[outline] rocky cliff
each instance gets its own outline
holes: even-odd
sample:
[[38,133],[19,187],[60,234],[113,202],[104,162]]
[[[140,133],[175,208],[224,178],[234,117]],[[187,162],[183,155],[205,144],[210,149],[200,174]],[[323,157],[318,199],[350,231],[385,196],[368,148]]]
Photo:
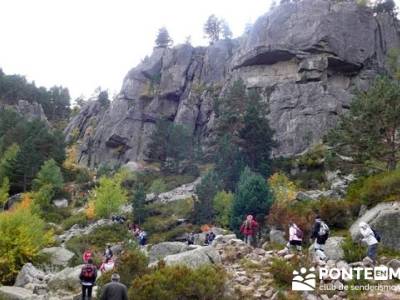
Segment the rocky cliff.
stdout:
[[269,105],[271,126],[275,129],[279,146],[273,153],[277,156],[288,156],[300,153],[319,140],[336,122],[339,115],[348,108],[355,91],[366,89],[377,75],[385,71],[386,57],[390,49],[400,47],[400,36],[398,22],[391,16],[384,13],[376,15],[370,9],[358,6],[354,1],[304,0],[280,5],[258,19],[248,34],[234,40],[221,40],[208,47],[193,47],[189,45],[179,45],[173,48],[155,48],[152,54],[136,67],[129,71],[123,82],[121,92],[108,108],[102,108],[98,101],[91,101],[70,123],[66,131],[69,141],[74,134],[78,136],[80,148],[79,162],[91,166],[106,162],[113,165],[146,159],[147,145],[156,120],[161,117],[189,127],[193,134],[198,134],[205,143],[211,135],[214,122],[213,99],[222,93],[235,79],[242,78],[249,89],[256,88]]

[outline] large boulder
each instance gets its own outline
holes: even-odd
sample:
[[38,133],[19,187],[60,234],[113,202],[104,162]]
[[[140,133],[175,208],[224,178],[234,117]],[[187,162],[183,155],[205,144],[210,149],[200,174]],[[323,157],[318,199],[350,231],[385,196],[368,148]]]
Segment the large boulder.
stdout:
[[359,226],[360,222],[365,222],[375,229],[380,233],[382,245],[391,249],[396,250],[400,249],[400,203],[398,200],[397,202],[381,203],[372,208],[368,210],[359,218],[356,221],[350,228],[351,236],[353,240],[359,240],[361,236],[360,235]]
[[44,282],[45,280],[45,273],[42,271],[33,266],[31,263],[26,263],[22,268],[18,274],[16,280],[14,284],[14,286],[19,287],[23,287],[28,284],[31,283],[40,284]]
[[270,242],[276,244],[285,245],[287,244],[287,240],[285,238],[285,234],[283,231],[273,228],[272,227],[269,233],[269,236]]
[[163,243],[156,244],[152,246],[149,252],[149,259],[150,263],[162,259],[167,256],[183,252],[187,250],[189,246],[185,243],[179,242],[161,242]]
[[57,266],[67,266],[69,262],[73,257],[74,253],[62,247],[52,247],[48,248],[45,248],[40,251],[43,254],[49,255],[51,264]]
[[192,268],[196,268],[203,265],[212,264],[217,264],[221,263],[221,258],[219,254],[215,248],[211,246],[203,247],[197,249],[176,254],[167,256],[164,259],[166,265],[185,265]]
[[0,289],[0,299],[5,300],[34,300],[41,299],[36,295],[35,295],[29,290],[24,288],[13,286],[1,286]]
[[64,290],[76,291],[80,289],[81,285],[80,284],[79,276],[81,272],[83,265],[78,265],[80,266],[66,268],[61,271],[57,273],[52,277],[48,283],[48,287],[49,287],[51,291]]
[[[334,237],[329,237],[325,244],[324,248],[324,252],[328,259],[336,261],[340,260],[344,258],[344,252],[342,248],[342,244],[344,240],[344,237],[332,236]],[[312,244],[309,249],[310,253],[314,253],[314,244]]]

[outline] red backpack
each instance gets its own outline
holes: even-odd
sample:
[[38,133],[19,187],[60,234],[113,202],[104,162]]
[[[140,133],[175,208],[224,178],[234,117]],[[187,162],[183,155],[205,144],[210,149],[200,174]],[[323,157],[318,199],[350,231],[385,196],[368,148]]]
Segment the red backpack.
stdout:
[[92,265],[88,264],[84,266],[81,271],[81,275],[80,276],[82,280],[93,280],[95,277],[95,267]]

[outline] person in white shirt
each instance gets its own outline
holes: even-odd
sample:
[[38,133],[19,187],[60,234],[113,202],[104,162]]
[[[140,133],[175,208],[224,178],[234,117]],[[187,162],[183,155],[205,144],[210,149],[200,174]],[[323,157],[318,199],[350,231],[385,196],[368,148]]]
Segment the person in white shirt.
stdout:
[[303,233],[301,229],[294,223],[292,222],[293,223],[289,223],[289,241],[287,245],[286,246],[287,249],[290,250],[291,246],[295,246],[298,252],[301,252],[302,250],[302,245]]
[[360,222],[359,226],[360,228],[360,232],[362,236],[363,237],[361,241],[368,245],[367,255],[372,261],[374,264],[376,261],[378,246],[378,241],[373,231],[370,226],[366,223],[364,222]]

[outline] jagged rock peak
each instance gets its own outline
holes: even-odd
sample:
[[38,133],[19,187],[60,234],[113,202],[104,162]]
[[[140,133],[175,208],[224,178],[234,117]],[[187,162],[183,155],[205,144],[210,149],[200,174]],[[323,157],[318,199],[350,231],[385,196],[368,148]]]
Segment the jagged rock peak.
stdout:
[[196,47],[186,44],[170,48],[155,48],[152,54],[136,67],[130,70],[124,79],[120,93],[107,110],[98,110],[96,102],[87,105],[70,123],[66,131],[68,136],[78,131],[80,150],[79,162],[93,167],[105,162],[112,165],[120,165],[132,161],[146,160],[149,138],[157,119],[166,118],[175,123],[185,125],[205,143],[211,137],[214,124],[213,97],[220,94],[236,79],[242,78],[248,88],[257,89],[265,102],[269,105],[271,125],[275,130],[279,145],[274,152],[274,156],[288,156],[300,153],[321,139],[328,129],[334,126],[339,115],[347,109],[356,89],[367,89],[377,74],[385,70],[386,57],[389,50],[400,46],[398,21],[388,14],[374,14],[371,9],[359,6],[353,1],[303,0],[280,5],[258,19],[247,34],[235,40],[221,40],[207,47]]

